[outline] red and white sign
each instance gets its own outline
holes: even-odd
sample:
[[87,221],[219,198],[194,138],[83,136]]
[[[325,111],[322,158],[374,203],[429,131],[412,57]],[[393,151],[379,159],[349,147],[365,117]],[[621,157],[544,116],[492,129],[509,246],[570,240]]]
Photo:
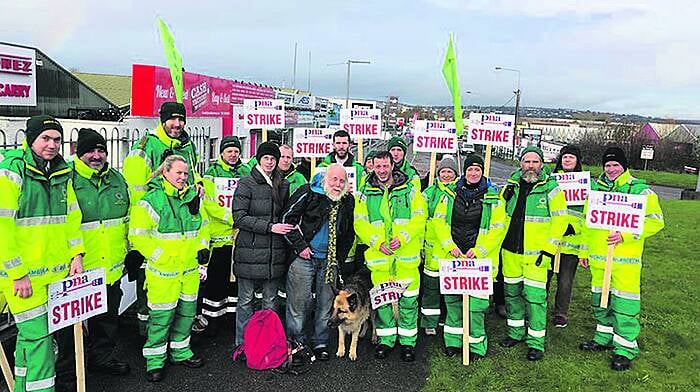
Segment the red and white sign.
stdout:
[[245,129],[278,129],[285,128],[285,114],[284,101],[275,99],[265,99],[261,100],[253,99],[246,99],[243,104],[244,122]]
[[376,309],[387,304],[398,302],[410,284],[412,280],[403,280],[401,281],[390,281],[374,286],[370,291],[370,296],[372,309]]
[[[355,167],[349,167],[343,166],[346,172],[347,176],[348,188],[348,192],[354,193],[357,188],[357,184],[356,171]],[[319,167],[315,168],[315,173],[325,173],[329,167],[325,167]]]
[[491,259],[441,259],[439,272],[440,278],[440,294],[466,294],[483,297],[487,297],[493,293],[492,264]]
[[235,191],[239,183],[240,178],[232,178],[214,177],[215,191],[215,199],[219,206],[230,210],[232,206],[232,202]]
[[454,122],[419,120],[415,124],[414,145],[413,151],[418,152],[452,153],[456,153],[457,149],[457,139],[455,126]]
[[515,119],[515,115],[476,113],[471,113],[469,119],[469,127],[467,136],[469,143],[487,145],[507,147],[512,147],[513,143]]
[[568,206],[583,206],[590,192],[590,172],[570,172],[568,173],[554,173],[552,174],[557,181],[560,189],[564,192]]
[[366,139],[384,139],[386,135],[382,134],[381,121],[381,109],[357,108],[351,109],[340,109],[340,121],[341,129],[345,130],[353,137],[360,137]]
[[586,225],[590,228],[595,228],[637,234],[641,234],[643,230],[647,199],[646,195],[637,195],[612,192],[591,191],[589,196],[588,207],[586,215]]
[[[184,86],[183,101],[189,117],[223,117],[223,136],[231,135],[233,130],[232,115],[232,104],[242,104],[245,99],[263,99],[274,98],[276,92],[270,87],[260,86],[248,83],[224,79],[188,72],[183,72],[183,79]],[[131,112],[132,116],[159,117],[159,109],[163,102],[176,100],[169,68],[147,65],[133,64],[132,69],[132,85]]]
[[101,268],[88,271],[51,284],[49,288],[48,309],[48,329],[49,333],[90,318],[97,315],[107,312],[107,297],[105,275],[105,269]]
[[36,50],[0,44],[0,106],[37,106],[36,81]]
[[310,157],[323,158],[333,151],[332,137],[333,137],[334,130],[329,128],[294,128],[293,135],[293,147],[294,157]]

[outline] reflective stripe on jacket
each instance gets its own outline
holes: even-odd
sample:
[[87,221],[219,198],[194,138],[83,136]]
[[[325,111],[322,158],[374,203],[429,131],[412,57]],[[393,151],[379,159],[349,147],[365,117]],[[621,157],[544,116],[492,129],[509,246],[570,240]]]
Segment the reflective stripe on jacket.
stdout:
[[124,178],[119,172],[112,168],[97,172],[78,158],[69,164],[75,169],[72,177],[77,198],[82,214],[81,229],[85,245],[86,253],[83,259],[83,268],[87,270],[98,268],[105,268],[107,284],[112,284],[121,278],[123,274],[124,260],[127,250],[128,241],[127,236],[127,227],[129,208],[129,196],[126,182]]
[[210,237],[206,218],[201,208],[198,214],[191,214],[188,205],[194,198],[198,197],[196,190],[192,186],[179,191],[161,176],[149,181],[149,190],[143,198],[131,208],[128,238],[133,248],[139,251],[147,260],[147,269],[159,276],[170,277],[189,272],[197,267],[197,252],[202,249],[208,249]]
[[143,136],[133,147],[131,151],[124,161],[123,173],[129,187],[131,205],[135,205],[148,190],[148,183],[153,173],[160,165],[164,158],[164,152],[169,149],[172,154],[182,156],[188,162],[189,171],[188,184],[193,184],[199,181],[199,175],[196,171],[196,164],[198,160],[194,144],[184,130],[180,139],[171,138],[167,135],[161,123],[156,129],[154,133]]
[[234,167],[230,166],[219,157],[216,163],[215,163],[208,168],[203,179],[203,183],[205,191],[203,206],[209,220],[212,246],[217,247],[228,245],[232,245],[233,235],[232,195],[228,197],[221,196],[217,198],[216,181],[217,178],[223,178],[227,179],[240,178],[250,174],[250,168],[239,160],[238,164]]
[[37,168],[30,147],[26,147],[7,152],[0,168],[0,285],[11,285],[13,280],[29,275],[34,285],[45,285],[62,279],[68,275],[71,258],[85,252],[82,236],[80,230],[81,214],[71,179],[71,170],[60,155],[52,161],[52,170],[48,176]]

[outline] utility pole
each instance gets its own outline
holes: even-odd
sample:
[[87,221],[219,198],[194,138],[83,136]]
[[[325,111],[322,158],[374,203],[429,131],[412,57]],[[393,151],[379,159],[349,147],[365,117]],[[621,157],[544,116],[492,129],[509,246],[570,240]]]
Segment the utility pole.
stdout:
[[518,115],[520,103],[520,99],[521,91],[518,85],[518,89],[515,92],[516,95],[515,112],[514,137],[513,138],[513,150],[512,159],[516,161],[516,153],[515,142],[517,134]]
[[311,76],[311,52],[309,49],[308,64],[308,73],[307,86],[307,90],[310,94],[311,91],[311,87],[310,89],[311,84],[310,80]]
[[512,151],[512,159],[515,160],[516,158],[516,151],[515,144],[517,133],[518,114],[519,110],[521,89],[520,88],[520,81],[521,73],[518,69],[496,66],[494,69],[497,71],[506,71],[513,72],[517,73],[517,89],[513,92],[516,96],[514,128],[514,133]]
[[348,109],[349,107],[350,86],[350,72],[351,60],[347,60],[347,67],[346,86],[346,103],[345,108]]
[[294,50],[293,65],[293,71],[292,84],[292,88],[296,88],[295,84],[296,78],[297,55],[297,43],[295,42]]

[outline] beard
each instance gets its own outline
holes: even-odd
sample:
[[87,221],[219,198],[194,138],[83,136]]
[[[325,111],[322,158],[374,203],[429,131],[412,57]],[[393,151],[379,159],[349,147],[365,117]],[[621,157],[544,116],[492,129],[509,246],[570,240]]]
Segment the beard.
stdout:
[[539,177],[541,171],[537,170],[528,170],[523,173],[522,178],[525,182],[530,183],[534,183],[538,181]]
[[324,191],[327,197],[333,202],[337,202],[344,197],[347,192],[348,188],[348,187],[347,183],[338,195],[334,195],[334,193],[329,186],[327,186],[324,182],[323,187]]

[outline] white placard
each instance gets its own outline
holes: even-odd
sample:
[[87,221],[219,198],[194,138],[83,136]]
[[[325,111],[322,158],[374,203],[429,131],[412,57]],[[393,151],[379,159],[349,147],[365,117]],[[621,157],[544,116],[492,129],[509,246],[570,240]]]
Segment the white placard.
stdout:
[[324,158],[333,151],[333,136],[334,130],[329,128],[294,128],[293,135],[293,145],[294,157],[309,157]]
[[0,44],[0,106],[37,106],[36,80],[36,51],[32,49],[22,48],[14,46]]
[[[343,166],[346,172],[347,176],[348,188],[348,192],[353,193],[357,190],[357,184],[356,171],[355,167],[349,167]],[[315,168],[315,173],[324,173],[324,176],[329,166],[319,167]]]
[[105,268],[98,268],[53,283],[49,285],[48,312],[48,329],[50,333],[97,315],[107,312],[107,297],[105,275]]
[[285,128],[285,108],[283,100],[275,99],[245,99],[243,104],[244,122],[244,126],[246,130],[255,129],[280,129]]
[[566,173],[552,173],[558,184],[560,189],[564,192],[568,207],[569,206],[580,206],[584,205],[590,191],[590,172],[570,172]]
[[370,296],[372,309],[376,309],[387,304],[398,302],[401,297],[410,284],[412,280],[403,280],[399,281],[389,281],[373,287],[370,291]]
[[452,154],[457,152],[457,140],[455,124],[454,122],[419,120],[415,124],[415,129],[413,147],[413,151],[417,152],[440,153],[445,153]]
[[469,143],[476,144],[488,145],[506,147],[512,147],[513,143],[515,120],[515,116],[511,115],[501,114],[471,113],[469,119],[468,139]]
[[374,109],[355,108],[351,109],[340,109],[340,122],[341,128],[348,132],[353,137],[360,137],[364,139],[384,139],[386,135],[382,134],[381,121],[381,109]]
[[643,231],[644,221],[646,213],[646,205],[647,199],[646,195],[638,195],[613,192],[591,191],[589,196],[588,205],[586,216],[586,225],[590,228],[595,228],[637,234],[641,234]]
[[439,272],[440,278],[440,294],[466,294],[483,297],[491,295],[493,291],[492,266],[491,259],[441,259]]
[[136,280],[132,281],[128,281],[128,275],[124,275],[121,279],[120,284],[122,295],[119,307],[118,314],[120,315],[124,313],[132,304],[136,302],[137,298],[137,291]]
[[240,178],[232,178],[214,177],[215,191],[215,199],[218,205],[227,209],[230,210],[232,206],[232,202],[235,191],[239,183]]
[[653,160],[654,156],[654,148],[651,148],[643,147],[641,151],[640,158],[641,159],[649,160]]

